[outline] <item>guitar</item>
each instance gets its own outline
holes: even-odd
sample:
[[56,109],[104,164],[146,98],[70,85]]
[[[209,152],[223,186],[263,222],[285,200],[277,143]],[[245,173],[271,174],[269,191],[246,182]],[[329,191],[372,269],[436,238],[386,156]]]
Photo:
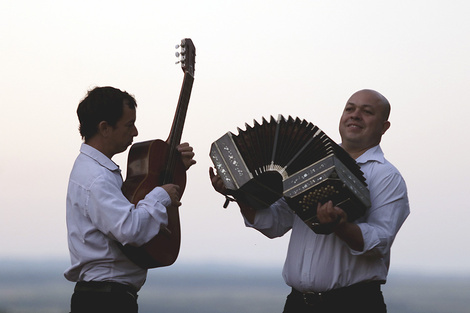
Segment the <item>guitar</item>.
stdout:
[[[181,57],[180,61],[184,76],[177,107],[168,139],[164,141],[157,139],[133,144],[130,149],[128,157],[127,176],[122,187],[122,192],[131,203],[136,204],[156,187],[171,183],[179,185],[182,196],[186,185],[186,169],[176,148],[180,143],[194,78],[195,62],[195,48],[190,38],[182,39],[180,46],[181,52],[175,54]],[[134,247],[129,245],[119,246],[129,259],[144,269],[168,266],[175,262],[179,253],[181,237],[179,212],[177,207],[171,207],[167,209],[168,215],[168,225],[162,229],[155,237],[141,247]]]

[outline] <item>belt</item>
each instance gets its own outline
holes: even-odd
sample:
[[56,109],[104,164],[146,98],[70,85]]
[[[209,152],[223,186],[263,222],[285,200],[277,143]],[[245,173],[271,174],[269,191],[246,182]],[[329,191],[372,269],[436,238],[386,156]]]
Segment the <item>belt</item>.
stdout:
[[91,292],[114,293],[126,293],[130,295],[137,300],[137,291],[134,287],[127,285],[115,282],[111,282],[91,281],[88,282],[82,281],[76,283],[74,290],[76,292]]
[[296,297],[301,297],[306,305],[313,305],[325,302],[329,302],[343,300],[347,297],[353,297],[362,293],[369,292],[379,292],[380,288],[381,282],[377,281],[372,281],[374,282],[359,283],[349,286],[331,290],[323,292],[301,292],[292,287],[292,295]]

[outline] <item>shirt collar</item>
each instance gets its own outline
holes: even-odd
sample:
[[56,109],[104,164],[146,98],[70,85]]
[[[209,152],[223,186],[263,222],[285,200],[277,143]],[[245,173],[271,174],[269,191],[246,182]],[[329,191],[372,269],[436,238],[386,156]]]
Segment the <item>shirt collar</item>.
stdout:
[[111,171],[117,171],[121,172],[119,166],[101,152],[88,144],[82,143],[81,147],[80,148],[80,152],[89,157],[93,159],[101,165]]
[[356,161],[359,164],[363,164],[368,162],[369,161],[376,161],[382,163],[386,162],[385,161],[384,154],[379,144],[369,149],[357,158]]

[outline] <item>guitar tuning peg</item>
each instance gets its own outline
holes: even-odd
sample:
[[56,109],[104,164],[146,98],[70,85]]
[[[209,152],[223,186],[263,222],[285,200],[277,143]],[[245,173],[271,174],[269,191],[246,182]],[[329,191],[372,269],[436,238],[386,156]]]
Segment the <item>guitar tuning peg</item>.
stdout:
[[180,46],[178,43],[175,47],[175,49],[178,49]]
[[175,52],[175,56],[178,57],[180,56],[180,53],[179,52]]

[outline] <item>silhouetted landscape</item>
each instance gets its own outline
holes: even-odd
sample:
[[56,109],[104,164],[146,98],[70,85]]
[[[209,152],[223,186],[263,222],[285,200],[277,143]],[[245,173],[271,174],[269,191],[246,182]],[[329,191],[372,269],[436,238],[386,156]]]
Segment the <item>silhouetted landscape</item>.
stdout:
[[[207,265],[182,265],[177,263],[171,267],[150,270],[147,282],[139,293],[139,313],[181,313],[185,312],[200,313],[265,313],[282,312],[284,301],[290,289],[284,284],[280,268],[267,268],[217,264]],[[65,280],[62,273],[68,265],[67,261],[37,262],[2,260],[0,268],[0,313],[59,313],[69,312],[69,304],[74,284]],[[437,274],[429,275],[391,272],[387,283],[383,289],[389,313],[432,313],[436,312],[469,313],[469,304],[470,276],[444,276]]]

